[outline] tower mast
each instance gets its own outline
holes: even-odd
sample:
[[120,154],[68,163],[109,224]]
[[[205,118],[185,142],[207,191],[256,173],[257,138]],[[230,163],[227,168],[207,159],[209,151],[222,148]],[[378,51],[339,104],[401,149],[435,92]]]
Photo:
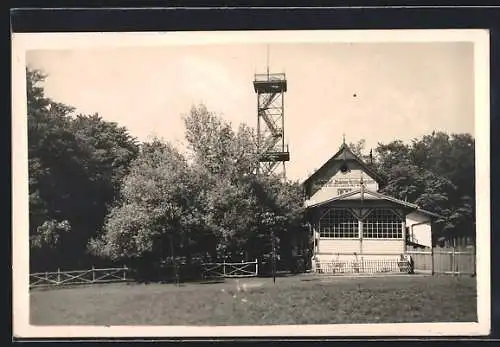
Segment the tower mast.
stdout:
[[276,173],[281,164],[282,169],[281,174],[283,178],[286,178],[286,167],[285,163],[290,160],[288,146],[285,146],[284,127],[284,94],[287,90],[287,81],[284,73],[269,73],[269,46],[267,46],[267,61],[266,74],[255,74],[253,83],[255,92],[257,93],[257,149],[259,161],[258,173],[268,175]]

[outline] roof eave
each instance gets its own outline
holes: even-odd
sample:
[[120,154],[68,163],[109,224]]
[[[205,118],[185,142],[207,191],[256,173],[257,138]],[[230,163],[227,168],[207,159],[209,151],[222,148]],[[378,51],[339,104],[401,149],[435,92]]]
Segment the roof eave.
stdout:
[[[382,200],[385,200],[399,204],[407,207],[414,211],[420,212],[431,216],[435,218],[443,218],[439,215],[430,211],[425,210],[419,207],[418,205],[400,200],[377,192],[371,191],[365,189],[364,193],[374,196]],[[336,201],[341,200],[350,196],[360,193],[362,189],[357,189],[342,195],[337,196],[333,198],[320,202],[307,206],[306,205],[306,209],[309,209],[324,205]]]
[[320,168],[315,171],[312,175],[305,179],[302,185],[305,185],[310,181],[325,167],[332,161],[336,159],[336,158],[344,149],[343,145],[338,151],[325,162],[324,163]]
[[440,215],[433,212],[429,211],[419,208],[418,207],[417,211],[422,213],[433,217],[437,219],[440,219],[444,217]]
[[306,209],[317,207],[323,205],[349,197],[361,192],[361,189],[358,189],[351,191],[341,195],[336,196],[327,200],[320,202],[307,206],[306,205]]

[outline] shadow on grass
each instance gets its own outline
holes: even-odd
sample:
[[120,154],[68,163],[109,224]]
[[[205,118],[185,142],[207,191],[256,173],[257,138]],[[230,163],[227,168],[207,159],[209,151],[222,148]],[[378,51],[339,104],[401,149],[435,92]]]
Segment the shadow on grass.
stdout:
[[197,282],[196,283],[205,285],[214,284],[218,284],[227,282],[223,279],[220,279],[216,280],[209,280]]
[[[277,272],[275,275],[276,278],[283,278],[294,277],[302,275],[306,274],[305,273],[301,273],[283,272]],[[256,277],[261,278],[272,278],[273,276],[272,272],[271,274],[266,273],[264,274],[260,274]]]

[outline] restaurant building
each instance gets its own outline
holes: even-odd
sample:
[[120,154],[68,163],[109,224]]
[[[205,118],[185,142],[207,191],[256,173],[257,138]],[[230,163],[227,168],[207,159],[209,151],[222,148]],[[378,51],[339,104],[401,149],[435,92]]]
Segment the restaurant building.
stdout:
[[371,166],[364,162],[351,151],[344,141],[339,150],[303,183],[306,199],[305,203],[311,232],[314,240],[312,263],[314,271],[335,271],[332,267],[349,264],[356,266],[371,263],[376,264],[380,271],[389,271],[397,269],[398,263],[404,256],[408,247],[431,248],[432,244],[433,221],[439,216],[422,209],[417,205],[378,192],[384,187],[384,180]]

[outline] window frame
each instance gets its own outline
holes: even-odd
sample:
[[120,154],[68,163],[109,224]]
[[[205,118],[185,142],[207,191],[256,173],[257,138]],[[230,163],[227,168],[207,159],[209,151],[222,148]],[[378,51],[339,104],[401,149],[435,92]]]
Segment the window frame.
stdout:
[[[378,240],[400,240],[404,239],[403,227],[405,223],[404,219],[392,209],[388,208],[378,208],[369,212],[367,216],[363,219],[362,232],[363,239]],[[370,222],[370,218],[376,215],[375,222],[376,223]],[[384,217],[391,217],[389,218],[380,218],[380,213],[384,213]]]
[[[319,237],[320,239],[324,239],[349,240],[356,240],[360,239],[360,235],[359,220],[355,214],[351,210],[347,208],[329,208],[319,219],[318,225]],[[328,226],[323,226],[323,219],[328,217]],[[335,223],[335,222],[332,223],[332,219],[334,221],[340,217],[339,222]],[[324,232],[324,227],[329,229],[327,233]],[[346,216],[347,214],[350,218],[341,219]],[[335,226],[340,227],[339,230],[335,230]],[[350,236],[341,236],[343,233]],[[333,216],[329,215],[333,213]]]

